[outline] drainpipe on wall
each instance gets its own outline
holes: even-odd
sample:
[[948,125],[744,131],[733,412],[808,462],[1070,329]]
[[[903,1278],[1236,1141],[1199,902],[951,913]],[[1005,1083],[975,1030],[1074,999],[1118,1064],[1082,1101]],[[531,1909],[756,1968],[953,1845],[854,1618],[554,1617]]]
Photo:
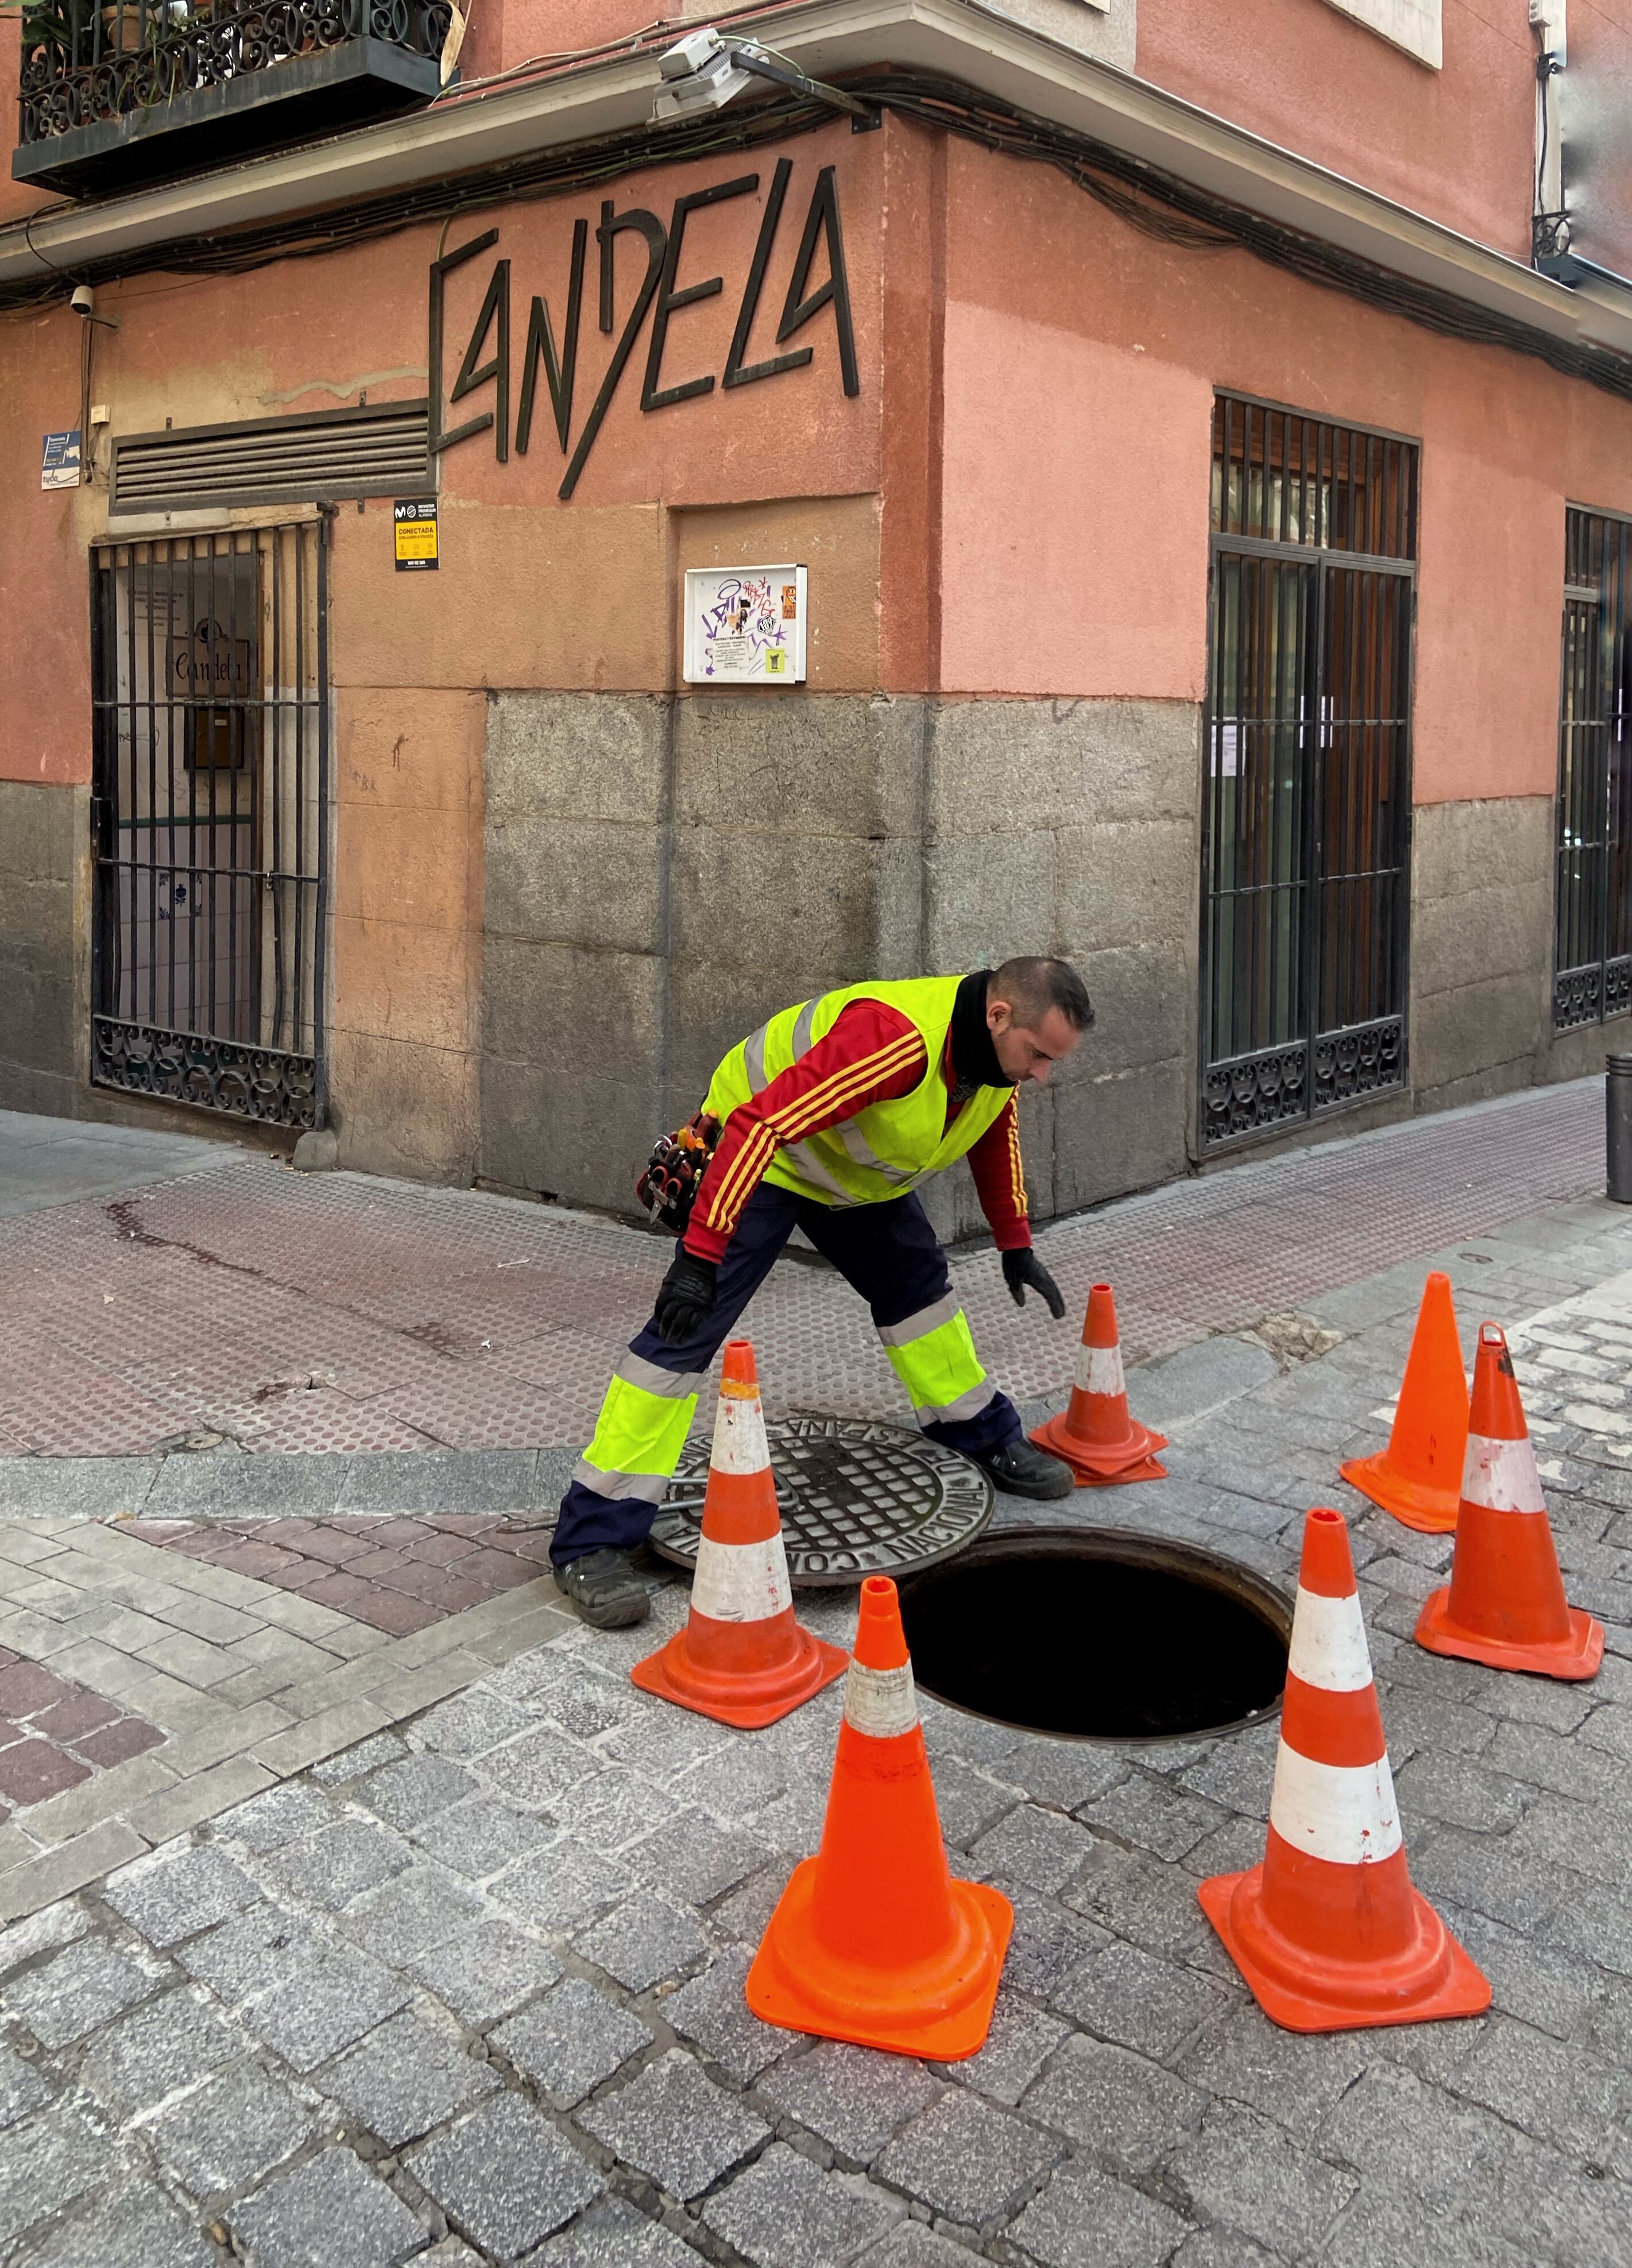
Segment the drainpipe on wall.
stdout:
[[1568,282],[1574,279],[1559,267],[1570,258],[1570,227],[1564,204],[1562,132],[1557,81],[1567,63],[1566,0],[1529,0],[1528,20],[1537,34],[1534,168],[1533,202],[1533,263],[1538,270]]

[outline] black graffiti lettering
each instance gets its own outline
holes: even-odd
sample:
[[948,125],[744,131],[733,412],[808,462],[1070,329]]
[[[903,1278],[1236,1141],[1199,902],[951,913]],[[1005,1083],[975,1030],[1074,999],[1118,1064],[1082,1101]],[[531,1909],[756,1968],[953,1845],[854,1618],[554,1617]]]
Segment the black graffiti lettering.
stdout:
[[568,447],[576,369],[588,232],[588,220],[579,217],[574,226],[564,336],[562,352],[558,356],[547,301],[540,296],[533,298],[524,357],[516,436],[516,452],[524,455],[528,450],[540,358],[543,361],[561,449],[564,455]]
[[610,335],[614,328],[614,239],[618,232],[614,220],[614,204],[611,199],[602,202],[600,223],[597,232],[599,249],[599,327],[602,334]]
[[723,388],[739,387],[809,363],[813,357],[813,349],[806,347],[744,367],[742,358],[748,348],[762,290],[765,275],[792,170],[792,162],[784,157],[777,162],[756,243],[722,381]]
[[431,455],[484,429],[494,421],[490,413],[449,432],[442,428],[442,378],[446,276],[498,241],[498,230],[492,229],[449,254],[440,255],[430,262],[429,286],[428,417],[428,447]]
[[[851,309],[837,200],[834,168],[831,165],[820,170],[776,340],[779,345],[798,331],[831,301],[834,309],[844,394],[850,397],[860,393]],[[828,280],[815,291],[805,296],[819,232],[825,236],[829,266]]]
[[609,204],[603,204],[603,222],[598,232],[602,255],[602,306],[605,312],[612,241],[621,231],[636,231],[645,239],[648,253],[647,269],[558,492],[562,502],[570,499],[606,416],[636,339],[656,292],[666,254],[667,240],[663,223],[653,214],[641,208],[616,216]]
[[[611,199],[601,203],[599,326],[607,335],[615,328],[615,250],[618,235],[632,231],[645,242],[647,266],[557,492],[562,501],[571,499],[649,311],[655,307],[640,399],[643,412],[712,393],[717,382],[711,374],[662,384],[670,319],[675,312],[723,292],[723,276],[678,284],[687,221],[693,210],[757,191],[761,176],[754,173],[678,197],[668,225],[643,208],[618,214]],[[499,241],[493,228],[430,263],[428,438],[432,456],[493,426],[496,460],[507,462],[511,438],[511,261],[497,259],[447,401],[455,403],[489,381],[495,384],[495,408],[445,431],[443,374],[446,276]],[[833,306],[844,394],[854,398],[860,386],[834,166],[822,167],[814,185],[775,339],[780,348],[828,306]],[[559,349],[548,301],[540,295],[531,299],[514,439],[518,456],[528,452],[542,364],[561,450],[570,448],[586,268],[589,222],[574,222],[564,329]],[[730,389],[810,364],[815,350],[807,344],[752,364],[746,363],[791,177],[793,162],[784,156],[776,164],[720,384]],[[819,244],[826,247],[827,279],[810,289]]]
[[[444,446],[469,434],[494,426],[496,457],[500,463],[508,460],[510,425],[510,261],[503,258],[496,262],[449,399],[455,403],[489,380],[496,381],[496,409],[447,435]],[[496,328],[495,355],[478,367],[476,358],[487,342],[489,331]]]
[[640,407],[645,412],[713,391],[716,380],[711,374],[685,381],[660,390],[658,383],[670,318],[673,311],[721,293],[724,279],[720,276],[676,290],[675,286],[687,221],[692,211],[756,190],[759,178],[756,173],[677,197],[670,223],[667,248],[652,319],[652,329]]

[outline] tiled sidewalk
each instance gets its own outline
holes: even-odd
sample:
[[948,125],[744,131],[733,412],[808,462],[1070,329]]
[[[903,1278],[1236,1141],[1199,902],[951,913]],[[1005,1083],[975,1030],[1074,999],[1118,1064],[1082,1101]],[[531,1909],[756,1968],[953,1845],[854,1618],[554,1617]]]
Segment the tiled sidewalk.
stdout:
[[[0,1647],[0,1793],[11,1806],[39,1803],[163,1742],[164,1733],[143,1718],[6,1648]],[[0,1825],[10,1814],[0,1804]]]
[[[1335,1500],[1348,1510],[1413,1875],[1493,1980],[1487,2018],[1309,2040],[1266,2023],[1200,1913],[1197,1881],[1261,1855],[1275,1729],[1143,1749],[1038,1739],[925,1703],[940,1815],[957,1872],[999,1882],[1018,1910],[991,2039],[978,2058],[947,2067],[813,2042],[758,2024],[742,2000],[746,1966],[789,1868],[819,1837],[841,1697],[835,1688],[767,1732],[741,1735],[651,1700],[626,1675],[685,1610],[680,1585],[660,1585],[651,1626],[605,1638],[572,1622],[539,1577],[397,1638],[311,1591],[373,1558],[370,1597],[414,1597],[386,1579],[495,1552],[522,1566],[540,1538],[472,1510],[420,1520],[335,1507],[349,1491],[544,1493],[544,1457],[176,1455],[143,1471],[187,1528],[56,1517],[0,1520],[0,1644],[154,1724],[165,1740],[0,1825],[0,2261],[23,2268],[1623,2268],[1632,2214],[1632,1212],[1601,1201],[1538,1204],[1534,1181],[1587,1174],[1553,1123],[1554,1160],[1516,1168],[1513,1192],[1467,1136],[1436,1171],[1476,1169],[1467,1219],[1385,1157],[1372,1187],[1437,1244],[1399,1251],[1400,1227],[1367,1220],[1352,1149],[1293,1163],[1324,1194],[1301,1229],[1305,1185],[1268,1167],[1231,1177],[1234,1207],[1202,1220],[1187,1281],[1165,1192],[1072,1229],[1151,1256],[1177,1319],[1238,1238],[1262,1248],[1230,1314],[1297,1305],[1327,1327],[1316,1358],[1280,1367],[1260,1342],[1198,1335],[1132,1381],[1136,1406],[1173,1434],[1166,1481],[1046,1508],[1054,1516],[1206,1543],[1290,1585],[1306,1506]],[[1378,1447],[1429,1258],[1450,1267],[1465,1335],[1489,1312],[1514,1327],[1570,1596],[1606,1620],[1609,1654],[1589,1687],[1502,1675],[1423,1653],[1410,1642],[1421,1597],[1445,1575],[1451,1540],[1411,1533],[1341,1487],[1337,1459]],[[226,1474],[260,1478],[261,1519],[217,1520]],[[842,1644],[851,1600],[802,1595],[801,1616]],[[286,1469],[323,1469],[297,1517],[279,1498]],[[822,1277],[789,1268],[794,1300]]]
[[[57,1771],[55,1785],[23,1793],[0,1834],[0,1921],[26,1914],[277,1780],[456,1691],[516,1652],[573,1625],[533,1558],[504,1552],[506,1586],[458,1610],[415,1609],[405,1636],[381,1627],[381,1602],[404,1595],[358,1582],[354,1601],[372,1608],[373,1619],[99,1522],[0,1522],[0,1644],[24,1659],[0,1673],[0,1708],[7,1677],[29,1690],[44,1675],[109,1704],[107,1733],[118,1739],[122,1724],[146,1729],[103,1770]],[[334,1543],[343,1557],[368,1542],[346,1530]],[[17,1749],[0,1747],[1,1782]],[[191,1531],[211,1547],[223,1541],[217,1530]]]
[[[637,1229],[484,1196],[336,1174],[306,1177],[262,1158],[225,1152],[219,1166],[114,1198],[97,1197],[0,1220],[0,1271],[14,1357],[0,1383],[0,1467],[23,1456],[132,1458],[203,1434],[261,1452],[526,1451],[586,1439],[612,1359],[648,1312],[668,1247]],[[1128,1355],[1144,1360],[1220,1331],[1235,1331],[1424,1252],[1603,1187],[1602,1082],[1544,1089],[1173,1185],[1043,1230],[1041,1245],[1068,1297],[1069,1322],[1053,1326],[1035,1300],[1016,1311],[989,1248],[959,1257],[956,1276],[988,1367],[1019,1399],[1063,1392],[1089,1284],[1102,1274],[1116,1283]],[[888,1419],[906,1417],[900,1389],[856,1299],[829,1270],[787,1260],[748,1310],[769,1405]],[[142,1506],[152,1515],[195,1508],[160,1500]]]
[[[1632,2218],[1632,1913],[1624,1888],[1632,1855],[1632,1554],[1626,1472],[1562,1411],[1549,1441],[1555,1522],[1572,1592],[1611,1621],[1611,1654],[1590,1688],[1497,1675],[1416,1650],[1408,1632],[1450,1548],[1346,1497],[1414,1877],[1492,1978],[1495,2006],[1482,2019],[1309,2038],[1277,2032],[1255,2008],[1196,1904],[1198,1881],[1261,1855],[1275,1731],[1136,1749],[1033,1739],[925,1702],[939,1810],[957,1871],[1003,1886],[1018,1916],[990,2041],[972,2061],[944,2066],[805,2039],[758,2023],[742,1999],[747,1964],[790,1866],[819,1837],[841,1698],[835,1688],[768,1731],[743,1735],[661,1705],[629,1684],[628,1666],[677,1623],[684,1594],[665,1586],[654,1627],[608,1639],[568,1626],[451,1698],[231,1808],[0,1937],[1,2245],[18,2268],[1622,2268]],[[1197,1537],[1289,1580],[1310,1495],[1333,1491],[1334,1459],[1381,1439],[1369,1414],[1397,1368],[1398,1322],[1386,1288],[1383,1319],[1174,1435],[1167,1483],[1095,1497],[1094,1520]],[[1555,1249],[1483,1256],[1533,1311],[1620,1223],[1587,1219]],[[843,1640],[848,1602],[830,1594],[802,1606],[825,1636]]]
[[327,1521],[268,1519],[252,1521],[132,1521],[124,1533],[334,1609],[390,1635],[402,1636],[488,1602],[536,1578],[548,1557],[548,1532],[509,1528],[496,1514],[447,1514],[418,1517],[343,1517]]

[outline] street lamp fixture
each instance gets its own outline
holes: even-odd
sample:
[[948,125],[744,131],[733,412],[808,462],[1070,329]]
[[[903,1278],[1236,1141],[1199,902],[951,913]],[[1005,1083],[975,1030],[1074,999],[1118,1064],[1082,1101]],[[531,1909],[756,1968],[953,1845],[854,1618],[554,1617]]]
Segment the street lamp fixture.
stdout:
[[882,122],[878,110],[835,87],[812,78],[752,39],[722,35],[710,26],[688,34],[659,57],[660,85],[654,98],[651,117],[654,123],[687,118],[723,107],[757,79],[813,97],[852,115],[854,131],[866,130]]

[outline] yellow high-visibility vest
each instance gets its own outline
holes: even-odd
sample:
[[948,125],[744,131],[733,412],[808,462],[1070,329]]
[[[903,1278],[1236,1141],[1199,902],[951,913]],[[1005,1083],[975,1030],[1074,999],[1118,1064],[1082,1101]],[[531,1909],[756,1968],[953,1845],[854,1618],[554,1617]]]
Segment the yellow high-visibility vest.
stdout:
[[928,1062],[918,1085],[902,1099],[873,1104],[846,1121],[779,1148],[763,1178],[829,1206],[847,1206],[893,1199],[964,1155],[1000,1116],[1013,1090],[1008,1086],[978,1087],[947,1125],[947,1090],[940,1071],[959,976],[860,983],[781,1011],[727,1055],[714,1073],[704,1108],[721,1122],[793,1064],[831,1029],[844,1009],[855,1000],[878,1000],[908,1019],[923,1040]]

